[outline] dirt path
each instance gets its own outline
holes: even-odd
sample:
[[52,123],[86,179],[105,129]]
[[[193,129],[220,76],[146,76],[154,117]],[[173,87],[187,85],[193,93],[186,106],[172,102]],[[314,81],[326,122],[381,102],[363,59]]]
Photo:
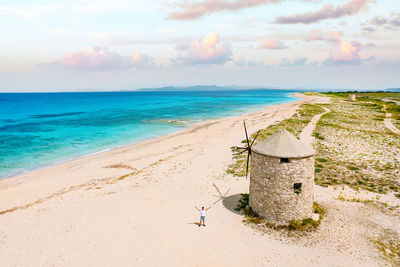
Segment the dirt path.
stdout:
[[[385,127],[386,127],[394,133],[396,134],[400,134],[400,130],[393,125],[392,120],[394,119],[386,118],[384,120]],[[390,114],[389,112],[388,114]]]
[[330,110],[329,108],[323,107],[325,111],[325,112],[322,113],[313,117],[309,123],[303,130],[300,135],[300,140],[307,144],[312,145],[312,142],[313,144],[315,138],[312,135],[313,132],[316,126],[316,125],[321,117],[323,115],[331,111]]
[[[390,118],[392,114],[386,112],[386,106],[385,104],[383,110],[386,113],[386,117],[388,117],[384,119],[384,123],[385,127],[392,131],[392,132],[396,134],[400,134],[400,130],[393,125],[392,120],[394,120]],[[399,105],[398,102],[392,101]],[[385,101],[384,98],[383,100]]]
[[387,99],[383,98],[382,101],[387,102],[393,102],[397,104],[398,105],[400,105],[400,101],[396,101],[392,99]]

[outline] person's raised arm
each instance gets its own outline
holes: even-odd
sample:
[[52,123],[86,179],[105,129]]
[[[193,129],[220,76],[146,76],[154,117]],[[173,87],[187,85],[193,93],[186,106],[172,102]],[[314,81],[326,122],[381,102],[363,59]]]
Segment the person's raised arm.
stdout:
[[212,207],[210,206],[205,210],[207,211]]
[[200,210],[196,205],[195,207],[199,212]]

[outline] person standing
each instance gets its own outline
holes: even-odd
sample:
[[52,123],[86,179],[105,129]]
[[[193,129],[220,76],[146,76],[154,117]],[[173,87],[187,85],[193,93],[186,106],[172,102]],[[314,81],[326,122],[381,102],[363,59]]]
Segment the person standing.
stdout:
[[194,207],[199,211],[200,211],[200,217],[199,228],[202,224],[205,228],[205,215],[206,211],[208,211],[211,207],[211,206],[206,209],[203,206],[200,210],[197,206]]

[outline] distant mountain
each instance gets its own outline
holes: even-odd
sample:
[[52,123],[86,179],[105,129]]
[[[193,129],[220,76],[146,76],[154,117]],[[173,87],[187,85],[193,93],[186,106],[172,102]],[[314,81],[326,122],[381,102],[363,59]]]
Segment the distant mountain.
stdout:
[[293,89],[288,89],[266,88],[257,88],[253,87],[237,86],[229,86],[225,87],[214,85],[197,85],[199,86],[180,87],[176,87],[172,86],[156,88],[143,88],[135,90],[136,91],[189,91],[210,91],[239,90],[291,90]]
[[388,89],[384,89],[384,91],[399,92],[400,92],[400,88],[386,88]]

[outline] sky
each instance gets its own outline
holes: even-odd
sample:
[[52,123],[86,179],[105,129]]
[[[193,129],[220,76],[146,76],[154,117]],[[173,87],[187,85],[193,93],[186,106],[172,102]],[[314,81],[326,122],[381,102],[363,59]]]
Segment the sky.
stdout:
[[107,90],[129,90],[146,87],[208,85],[261,87],[268,88],[339,89],[380,89],[400,87],[400,0],[163,0],[146,1],[120,0],[0,0],[0,92]]

